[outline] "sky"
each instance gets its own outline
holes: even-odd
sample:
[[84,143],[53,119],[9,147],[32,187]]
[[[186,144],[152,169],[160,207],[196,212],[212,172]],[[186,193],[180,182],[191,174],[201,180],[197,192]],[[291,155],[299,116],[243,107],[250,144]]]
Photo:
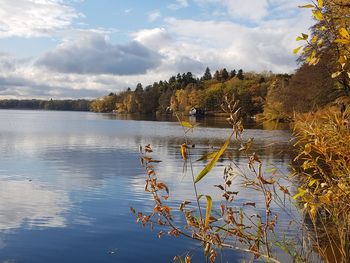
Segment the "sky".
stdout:
[[134,87],[140,82],[145,86],[161,80],[167,80],[173,74],[191,72],[200,78],[207,66],[213,71],[223,68],[257,72],[270,71],[277,73],[291,73],[297,68],[296,57],[291,51],[298,45],[295,40],[296,36],[307,31],[313,23],[309,10],[297,8],[308,0],[146,0],[0,0],[0,99],[11,98],[23,99],[32,98],[48,99],[93,98]]

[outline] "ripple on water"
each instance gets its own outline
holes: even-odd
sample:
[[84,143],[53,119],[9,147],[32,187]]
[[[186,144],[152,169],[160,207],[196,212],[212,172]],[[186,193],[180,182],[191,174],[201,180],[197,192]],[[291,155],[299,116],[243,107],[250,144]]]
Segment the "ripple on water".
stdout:
[[[190,248],[197,258],[201,258],[201,248],[194,242],[183,240],[177,242],[168,237],[158,241],[156,233],[146,230],[135,224],[135,219],[131,214],[129,207],[134,206],[137,210],[151,211],[154,205],[151,196],[144,192],[145,176],[139,161],[138,146],[150,143],[154,148],[154,157],[163,161],[157,167],[159,178],[168,184],[170,189],[170,206],[176,206],[187,196],[193,197],[192,179],[188,169],[185,177],[182,171],[183,161],[179,152],[179,145],[183,143],[182,128],[175,123],[142,121],[112,120],[104,115],[88,113],[23,111],[0,111],[0,261],[11,259],[21,262],[132,262],[170,262],[174,255],[186,253]],[[282,131],[246,130],[245,137],[255,137],[256,150],[264,163],[271,162],[277,164],[283,171],[288,172],[288,163],[290,159],[288,152],[290,133]],[[217,149],[229,133],[229,129],[207,128],[199,127],[189,134],[196,148],[191,149],[195,160],[208,151]],[[223,170],[230,156],[224,156],[210,174],[198,186],[200,193],[209,194],[217,201],[220,197],[213,185],[221,179]],[[246,163],[232,145],[230,149],[231,155],[241,168],[246,168]],[[244,202],[251,199],[252,193],[248,191],[244,192],[237,183],[234,187],[239,189],[241,198],[238,202]],[[224,253],[228,260],[242,258],[241,254]],[[194,174],[198,173],[205,163],[197,161],[194,165]],[[281,226],[285,226],[289,223],[282,220]],[[261,203],[261,199],[256,199],[258,207]],[[116,252],[112,255],[107,252],[111,250]],[[153,255],[150,251],[160,251]]]

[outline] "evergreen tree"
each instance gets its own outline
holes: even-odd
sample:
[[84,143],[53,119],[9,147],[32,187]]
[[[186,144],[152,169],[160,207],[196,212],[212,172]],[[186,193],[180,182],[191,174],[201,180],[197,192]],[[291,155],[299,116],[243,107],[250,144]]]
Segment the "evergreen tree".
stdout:
[[202,78],[202,80],[211,80],[212,78],[212,77],[209,67],[207,67],[204,74]]
[[241,69],[240,69],[237,74],[237,78],[241,80],[245,79],[244,78],[243,70]]
[[225,67],[224,69],[222,69],[220,73],[222,74],[220,74],[221,76],[221,81],[225,81],[228,80],[229,76],[228,72]]
[[142,84],[140,83],[138,83],[136,87],[135,92],[142,92],[143,90]]
[[217,69],[214,75],[214,79],[218,81],[221,81],[221,77],[219,72]]
[[179,82],[183,81],[182,80],[181,74],[179,72],[176,77],[176,81]]
[[195,83],[196,81],[194,78],[192,73],[191,72],[187,72],[187,73],[184,78],[185,83],[183,84],[186,85],[190,83]]
[[237,73],[235,69],[231,71],[230,74],[230,78],[234,78],[235,77]]
[[170,76],[169,83],[171,84],[176,82],[176,78],[177,77],[173,76],[171,78]]

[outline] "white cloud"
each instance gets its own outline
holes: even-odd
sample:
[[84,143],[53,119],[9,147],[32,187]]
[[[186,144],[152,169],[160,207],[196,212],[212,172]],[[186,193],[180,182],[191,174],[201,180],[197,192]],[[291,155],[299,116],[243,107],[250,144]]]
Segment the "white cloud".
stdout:
[[232,17],[237,18],[241,18],[255,20],[260,19],[264,17],[268,14],[268,1],[266,0],[221,0],[222,4],[227,8],[228,12]]
[[152,50],[156,51],[162,56],[162,60],[159,66],[150,72],[156,73],[159,75],[163,75],[162,79],[170,77],[170,76],[180,72],[186,72],[190,71],[194,73],[201,73],[205,68],[202,62],[195,57],[191,52],[190,45],[177,40],[173,38],[168,30],[164,28],[153,28],[155,29],[143,30],[133,34],[135,40]]
[[13,0],[0,0],[0,38],[16,36],[19,37],[29,37],[50,36],[58,31],[69,27],[74,19],[82,16],[72,7],[63,3],[63,1],[59,0],[15,0],[15,4]]
[[176,0],[175,2],[169,5],[168,6],[169,9],[173,10],[177,10],[183,8],[190,6],[189,5],[187,0]]
[[160,50],[175,41],[170,35],[165,28],[155,28],[151,29],[141,30],[137,32],[132,34],[135,40],[150,48],[154,50]]
[[150,22],[154,22],[155,21],[162,16],[161,15],[161,14],[159,10],[155,10],[151,12],[148,14],[148,19]]
[[[71,26],[72,20],[67,19],[67,24],[61,27],[56,34],[60,38],[60,44],[52,50],[34,58],[21,59],[5,54],[0,54],[0,97],[41,98],[91,98],[135,86],[139,81],[146,85],[161,80],[167,79],[172,75],[189,71],[195,74],[202,74],[207,65],[213,70],[220,68],[252,70],[256,71],[269,70],[276,72],[291,72],[296,66],[296,56],[292,55],[292,51],[295,46],[295,36],[303,32],[313,23],[308,10],[298,10],[296,6],[301,0],[292,3],[288,0],[256,0],[254,8],[251,0],[195,0],[199,5],[215,5],[217,12],[226,12],[225,21],[166,18],[160,27],[139,30],[130,34],[131,42],[122,45],[114,43],[107,37],[113,34],[111,30],[100,29],[80,30]],[[41,0],[42,3],[50,2],[63,7],[62,0]],[[188,1],[175,1],[177,7],[188,7]],[[149,13],[149,19],[159,19],[156,9],[153,14]],[[34,29],[27,34],[33,36],[42,32]],[[244,24],[239,18],[245,14]],[[251,7],[254,11],[253,14],[248,14]],[[56,28],[52,28],[47,32],[53,32]],[[0,31],[0,36],[5,33]]]
[[305,32],[311,20],[308,15],[302,14],[291,19],[262,21],[258,26],[252,27],[242,25],[232,22],[201,21],[191,20],[181,20],[173,18],[166,19],[167,25],[161,29],[143,30],[134,35],[136,40],[151,49],[158,50],[165,58],[163,62],[163,66],[169,67],[169,61],[174,62],[173,69],[177,69],[181,62],[187,61],[188,64],[193,66],[193,72],[201,70],[202,66],[208,65],[214,69],[222,67],[260,71],[265,70],[272,70],[276,72],[290,72],[296,67],[295,58],[291,51],[295,44],[295,36],[301,32]]

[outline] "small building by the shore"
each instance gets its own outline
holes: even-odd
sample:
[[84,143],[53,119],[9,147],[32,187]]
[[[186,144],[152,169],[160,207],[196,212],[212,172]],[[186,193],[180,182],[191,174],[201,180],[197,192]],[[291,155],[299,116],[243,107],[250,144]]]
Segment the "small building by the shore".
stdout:
[[191,116],[204,116],[204,110],[200,108],[194,107],[190,109],[189,114]]

